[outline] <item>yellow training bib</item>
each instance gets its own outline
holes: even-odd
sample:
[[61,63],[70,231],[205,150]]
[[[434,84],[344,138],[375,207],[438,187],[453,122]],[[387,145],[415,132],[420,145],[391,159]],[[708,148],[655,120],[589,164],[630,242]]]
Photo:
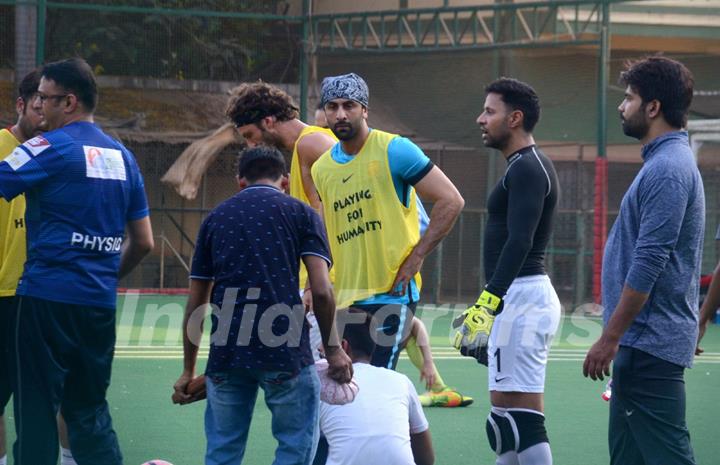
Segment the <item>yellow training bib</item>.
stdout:
[[[335,290],[337,308],[347,307],[354,302],[377,294],[389,292],[400,266],[420,239],[416,194],[414,189],[410,189],[409,207],[405,207],[399,200],[394,187],[389,165],[387,148],[390,142],[396,135],[372,129],[362,149],[350,162],[342,164],[333,160],[329,150],[312,166],[312,177],[323,202],[324,218],[336,270]],[[417,286],[422,287],[419,272],[415,277]]]
[[[306,126],[301,132],[294,145],[291,162],[289,182],[290,195],[295,198],[309,205],[310,202],[305,192],[302,177],[298,151],[298,144],[307,135],[318,132],[322,132],[328,134],[335,140],[337,140],[331,130],[326,128],[322,128],[317,126]],[[301,288],[307,285],[307,280],[308,276],[307,271],[301,260],[299,271],[299,281]],[[331,282],[334,277],[334,267],[330,272]]]
[[[26,259],[25,207],[26,207],[24,195],[19,195],[9,202],[4,199],[0,198],[0,297],[14,296]],[[9,130],[3,128],[0,132],[0,161],[8,156],[20,143]]]

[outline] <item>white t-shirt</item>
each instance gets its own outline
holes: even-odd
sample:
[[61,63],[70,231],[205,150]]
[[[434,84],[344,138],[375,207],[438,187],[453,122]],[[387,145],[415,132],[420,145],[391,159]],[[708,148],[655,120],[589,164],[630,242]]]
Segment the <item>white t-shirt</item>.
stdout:
[[320,427],[329,444],[329,453],[326,465],[363,465],[372,464],[395,465],[415,465],[410,444],[410,435],[426,431],[429,426],[421,406],[414,386],[407,376],[384,368],[375,367],[365,363],[354,363],[354,378],[359,387],[359,393],[352,403],[339,406],[320,402]]

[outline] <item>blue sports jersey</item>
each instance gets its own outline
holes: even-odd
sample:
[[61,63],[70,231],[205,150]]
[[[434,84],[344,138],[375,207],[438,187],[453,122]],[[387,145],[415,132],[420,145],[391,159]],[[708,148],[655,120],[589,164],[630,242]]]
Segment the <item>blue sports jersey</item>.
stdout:
[[133,155],[122,145],[102,132],[94,123],[76,122],[32,139],[15,149],[0,165],[0,195],[8,200],[24,192],[27,200],[26,220],[28,255],[23,274],[16,294],[72,304],[115,308],[120,256],[126,222],[145,218],[149,214],[143,180]]

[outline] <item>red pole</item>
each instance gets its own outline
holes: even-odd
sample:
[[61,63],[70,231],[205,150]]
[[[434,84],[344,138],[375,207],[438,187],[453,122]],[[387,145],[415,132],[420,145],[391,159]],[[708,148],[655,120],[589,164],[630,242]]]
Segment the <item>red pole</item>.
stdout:
[[594,203],[593,240],[593,299],[595,303],[601,304],[601,283],[602,263],[605,243],[607,235],[607,157],[598,156],[595,160]]

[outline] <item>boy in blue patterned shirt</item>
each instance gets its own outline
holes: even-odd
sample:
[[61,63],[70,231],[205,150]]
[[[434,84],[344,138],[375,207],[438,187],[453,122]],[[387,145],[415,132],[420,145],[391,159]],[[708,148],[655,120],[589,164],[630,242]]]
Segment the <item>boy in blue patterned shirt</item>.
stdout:
[[175,385],[175,402],[183,403],[192,400],[185,392],[188,383],[194,377],[198,346],[191,338],[197,331],[190,327],[196,310],[211,302],[214,316],[208,363],[206,368],[207,398],[205,425],[207,440],[206,465],[238,464],[243,457],[258,388],[262,388],[273,417],[273,434],[278,442],[275,464],[310,463],[314,455],[318,437],[319,382],[309,344],[308,327],[298,289],[299,263],[302,259],[308,271],[316,315],[323,339],[330,376],[339,382],[348,382],[352,375],[352,363],[340,346],[336,334],[331,335],[335,310],[334,299],[329,279],[330,254],[321,218],[311,207],[283,192],[287,182],[284,158],[277,149],[261,146],[244,151],[240,158],[238,178],[241,191],[215,208],[201,225],[192,264],[190,291],[184,323],[185,370]]

